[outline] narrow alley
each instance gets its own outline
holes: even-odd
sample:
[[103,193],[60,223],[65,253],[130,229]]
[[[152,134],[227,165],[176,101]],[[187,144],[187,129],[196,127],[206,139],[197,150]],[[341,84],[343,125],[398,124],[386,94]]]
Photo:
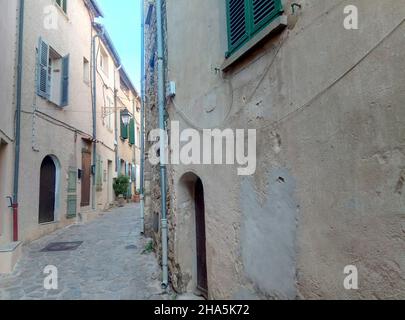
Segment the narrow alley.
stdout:
[[[52,300],[66,299],[73,300],[83,299],[94,300],[115,300],[162,299],[160,284],[160,270],[154,254],[150,250],[150,241],[140,235],[139,206],[132,204],[122,208],[118,208],[102,214],[102,216],[86,224],[74,225],[61,230],[23,247],[23,255],[12,274],[0,276],[0,299],[27,300],[45,299]],[[44,281],[47,275],[43,273],[46,266],[55,266],[58,271],[58,290],[45,290]],[[53,243],[64,243],[82,242],[76,250],[42,252],[44,248]]]

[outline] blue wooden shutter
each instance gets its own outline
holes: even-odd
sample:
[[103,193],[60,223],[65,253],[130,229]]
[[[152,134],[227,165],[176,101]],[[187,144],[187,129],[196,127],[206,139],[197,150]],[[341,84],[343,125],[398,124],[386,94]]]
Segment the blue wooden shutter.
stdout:
[[62,81],[61,87],[62,85],[61,92],[61,101],[60,106],[63,107],[67,106],[69,101],[68,96],[69,98],[69,55],[66,56],[62,58],[62,78],[61,83]]
[[49,99],[49,88],[48,79],[49,57],[49,45],[40,38],[39,39],[38,49],[37,70],[37,94],[45,99]]

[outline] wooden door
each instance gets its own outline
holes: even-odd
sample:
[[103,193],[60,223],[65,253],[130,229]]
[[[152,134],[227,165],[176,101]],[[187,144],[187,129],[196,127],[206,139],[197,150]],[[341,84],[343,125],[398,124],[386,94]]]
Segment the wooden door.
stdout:
[[81,188],[81,207],[85,207],[90,205],[90,198],[91,176],[91,154],[88,150],[83,150],[82,155],[82,167]]
[[41,166],[40,177],[40,185],[39,208],[39,224],[44,223],[53,222],[55,218],[54,209],[55,211],[55,201],[56,179],[56,168],[54,162],[51,157],[47,156],[43,161]]
[[205,218],[205,214],[204,191],[202,180],[198,179],[195,186],[195,198],[196,228],[197,262],[197,287],[206,298],[208,298],[208,283],[207,274],[206,251],[206,241]]

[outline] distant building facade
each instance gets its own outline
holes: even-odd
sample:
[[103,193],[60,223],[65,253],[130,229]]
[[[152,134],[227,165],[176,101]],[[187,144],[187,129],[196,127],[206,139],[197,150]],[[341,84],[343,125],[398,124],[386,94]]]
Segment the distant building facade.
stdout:
[[[135,135],[135,126],[121,128],[127,132],[126,137],[116,139],[116,133],[120,132],[120,112],[127,107],[135,119],[139,100],[138,95],[123,67],[108,34],[100,25],[95,23],[96,18],[102,17],[102,13],[96,1],[92,0],[73,1],[69,0],[24,0],[24,6],[21,108],[21,134],[18,216],[18,241],[31,241],[67,225],[92,219],[115,203],[113,181],[119,174],[119,159],[125,159],[128,168],[136,166],[136,150],[135,139],[129,139]],[[12,196],[12,175],[14,164],[13,150],[14,125],[16,72],[15,67],[18,32],[22,25],[18,19],[20,0],[1,1],[7,9],[1,15],[8,15],[1,19],[10,32],[3,32],[0,36],[3,43],[8,43],[11,50],[7,50],[7,57],[1,61],[2,74],[1,83],[6,85],[8,95],[2,96],[6,117],[1,119],[2,145],[7,145],[7,152],[1,152],[2,181],[4,172],[5,181],[1,188],[0,245],[13,247],[11,211],[8,207],[5,197]],[[117,97],[123,85],[127,88],[127,101],[119,106]],[[93,93],[93,67],[96,68],[95,97]],[[95,43],[96,60],[93,64],[92,38]],[[131,175],[132,171],[127,170],[124,174]],[[139,178],[134,175],[131,181],[135,181]],[[132,194],[134,187],[127,193]]]

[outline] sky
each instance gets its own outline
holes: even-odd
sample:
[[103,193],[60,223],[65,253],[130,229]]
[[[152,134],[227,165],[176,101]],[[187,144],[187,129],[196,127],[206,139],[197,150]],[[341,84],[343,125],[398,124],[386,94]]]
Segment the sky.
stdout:
[[97,21],[102,23],[106,28],[121,59],[122,64],[139,93],[140,85],[141,45],[141,0],[97,0],[97,2],[101,8],[104,14],[104,18]]

